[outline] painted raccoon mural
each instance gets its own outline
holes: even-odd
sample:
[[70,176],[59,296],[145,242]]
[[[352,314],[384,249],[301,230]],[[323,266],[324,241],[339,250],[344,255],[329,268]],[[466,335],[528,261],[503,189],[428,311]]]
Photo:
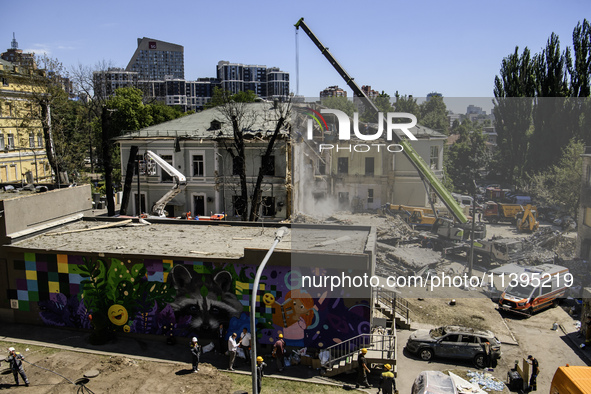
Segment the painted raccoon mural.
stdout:
[[233,316],[238,318],[243,310],[243,306],[237,298],[232,287],[232,275],[227,271],[221,271],[214,275],[191,272],[183,265],[174,266],[169,275],[169,280],[176,290],[176,297],[170,304],[177,317],[187,316],[191,318],[190,325],[191,329],[202,332],[216,330],[222,322],[226,326]]

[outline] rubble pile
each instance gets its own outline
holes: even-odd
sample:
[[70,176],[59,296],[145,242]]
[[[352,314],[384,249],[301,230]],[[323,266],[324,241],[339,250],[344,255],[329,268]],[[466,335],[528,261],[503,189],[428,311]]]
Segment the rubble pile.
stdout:
[[477,384],[483,389],[487,391],[496,391],[503,392],[505,388],[504,382],[500,381],[490,374],[490,373],[474,371],[468,371],[467,375],[470,379],[470,382]]

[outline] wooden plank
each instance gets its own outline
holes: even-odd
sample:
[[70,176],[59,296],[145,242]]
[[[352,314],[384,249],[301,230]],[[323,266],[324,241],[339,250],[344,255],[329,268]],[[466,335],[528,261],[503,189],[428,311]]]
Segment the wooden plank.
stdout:
[[124,226],[132,222],[132,218],[124,221],[120,222],[111,223],[104,225],[94,227],[85,229],[70,230],[68,231],[53,233],[49,233],[43,234],[47,236],[52,235],[61,235],[80,232],[92,231],[101,229],[117,227]]

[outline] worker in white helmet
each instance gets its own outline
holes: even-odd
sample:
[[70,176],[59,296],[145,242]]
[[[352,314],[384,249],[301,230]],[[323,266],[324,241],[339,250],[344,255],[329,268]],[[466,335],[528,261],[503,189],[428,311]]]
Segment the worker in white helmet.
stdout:
[[22,363],[22,360],[25,358],[18,352],[16,352],[14,347],[8,348],[9,356],[3,361],[10,363],[10,367],[13,373],[14,378],[17,386],[19,385],[19,377],[18,379],[19,374],[23,379],[26,386],[29,386],[29,381],[25,374]]
[[193,337],[190,344],[190,349],[192,357],[193,371],[196,374],[199,370],[198,366],[201,353],[201,347],[198,343],[197,337]]

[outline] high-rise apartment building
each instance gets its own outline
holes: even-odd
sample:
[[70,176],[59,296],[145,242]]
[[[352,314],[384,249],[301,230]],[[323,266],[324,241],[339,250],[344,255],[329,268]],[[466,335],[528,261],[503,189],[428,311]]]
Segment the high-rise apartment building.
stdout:
[[127,71],[121,68],[110,68],[106,71],[97,71],[93,72],[93,83],[95,94],[101,97],[107,97],[113,95],[117,88],[132,87],[137,87],[138,83],[138,72]]
[[285,98],[289,97],[289,73],[281,71],[278,67],[269,67],[262,65],[246,65],[239,63],[231,63],[227,61],[219,61],[217,67],[217,77],[220,81],[220,87],[224,90],[230,91],[233,94],[243,91],[251,90],[258,96],[264,98]]
[[138,80],[163,80],[168,76],[177,79],[184,79],[184,47],[180,45],[174,44],[145,37],[143,38],[138,38],[138,46],[134,54],[126,68],[127,71],[133,71],[138,73]]

